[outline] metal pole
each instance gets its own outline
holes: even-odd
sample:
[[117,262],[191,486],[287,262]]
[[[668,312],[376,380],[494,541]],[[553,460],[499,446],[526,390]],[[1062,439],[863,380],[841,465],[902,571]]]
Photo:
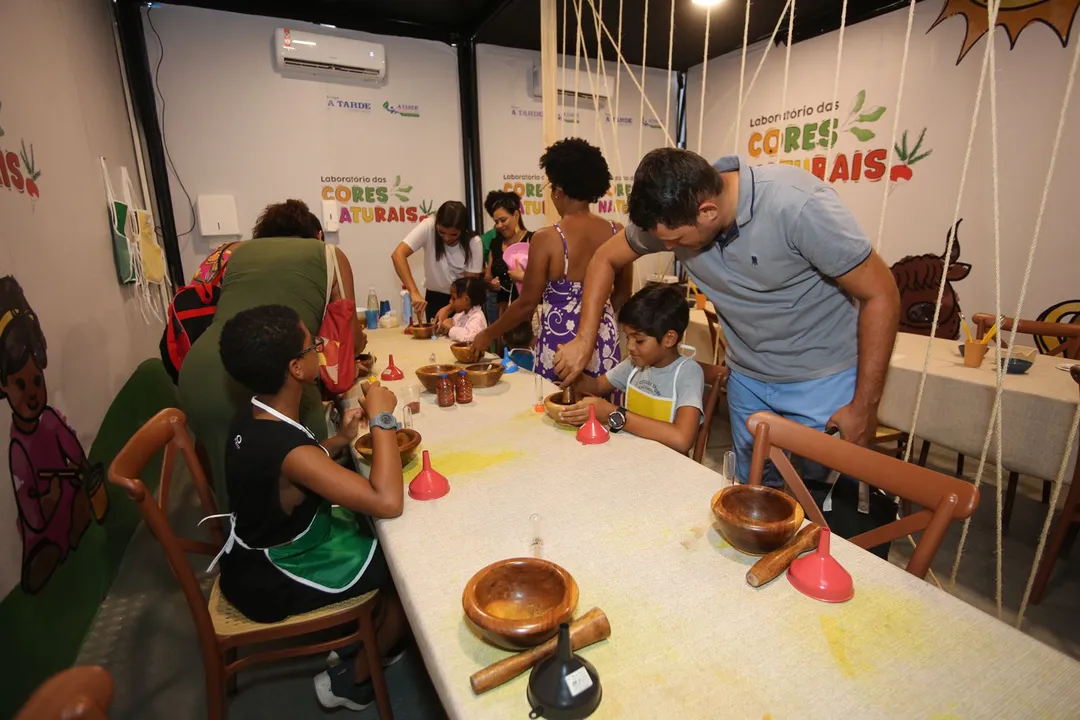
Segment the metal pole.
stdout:
[[474,229],[479,233],[483,227],[483,211],[482,206],[483,192],[479,137],[479,106],[475,41],[471,38],[461,38],[457,44],[459,83],[459,92],[461,119],[465,202],[471,213]]

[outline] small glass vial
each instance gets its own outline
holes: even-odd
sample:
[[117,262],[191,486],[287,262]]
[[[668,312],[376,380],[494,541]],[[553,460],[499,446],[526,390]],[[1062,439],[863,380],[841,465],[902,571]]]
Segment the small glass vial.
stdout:
[[473,398],[473,388],[465,370],[460,370],[457,376],[455,385],[456,395],[456,402],[459,404],[467,404],[472,402]]
[[454,384],[446,373],[442,373],[439,377],[436,388],[437,402],[438,406],[442,408],[451,407],[455,405],[455,391]]

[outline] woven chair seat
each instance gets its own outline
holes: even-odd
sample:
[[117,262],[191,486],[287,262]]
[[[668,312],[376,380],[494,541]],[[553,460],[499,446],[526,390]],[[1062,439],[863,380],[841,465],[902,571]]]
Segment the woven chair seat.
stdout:
[[208,603],[208,608],[215,632],[220,637],[235,636],[262,630],[272,627],[280,628],[303,623],[357,608],[372,599],[377,594],[377,590],[327,606],[314,611],[289,617],[277,623],[261,623],[250,620],[232,605],[220,591],[219,579],[215,578]]

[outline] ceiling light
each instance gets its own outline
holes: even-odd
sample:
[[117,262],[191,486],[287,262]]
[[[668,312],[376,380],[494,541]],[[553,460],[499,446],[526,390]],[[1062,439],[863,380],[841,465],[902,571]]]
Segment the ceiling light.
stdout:
[[723,0],[691,0],[692,4],[705,7],[711,7],[720,4]]

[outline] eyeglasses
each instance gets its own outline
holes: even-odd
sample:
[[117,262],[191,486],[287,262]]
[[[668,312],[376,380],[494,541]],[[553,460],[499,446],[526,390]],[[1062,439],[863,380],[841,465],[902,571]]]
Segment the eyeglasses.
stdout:
[[313,338],[313,344],[306,348],[296,355],[296,359],[300,359],[309,352],[314,351],[317,353],[322,353],[325,347],[326,341],[324,338],[317,336]]

